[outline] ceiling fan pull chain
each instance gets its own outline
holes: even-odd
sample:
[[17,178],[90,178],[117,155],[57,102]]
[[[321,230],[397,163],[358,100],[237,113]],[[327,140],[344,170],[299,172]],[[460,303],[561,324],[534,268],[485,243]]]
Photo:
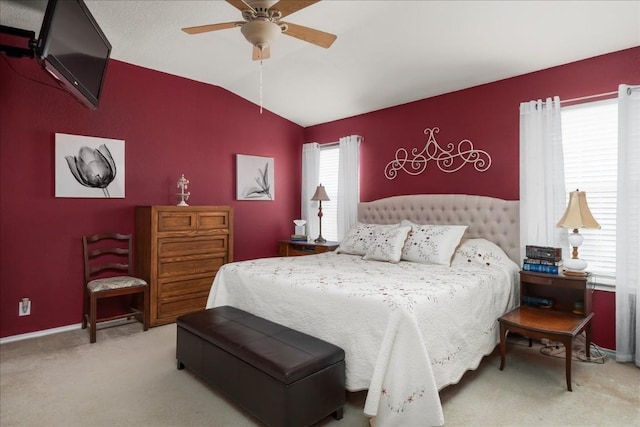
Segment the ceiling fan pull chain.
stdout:
[[260,114],[262,114],[263,106],[263,61],[261,58],[260,63],[260,75],[259,82],[260,102]]

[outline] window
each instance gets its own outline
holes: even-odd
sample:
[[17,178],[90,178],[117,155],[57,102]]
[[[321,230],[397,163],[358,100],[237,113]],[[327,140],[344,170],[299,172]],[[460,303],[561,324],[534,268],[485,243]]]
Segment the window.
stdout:
[[339,160],[339,144],[328,144],[320,147],[319,178],[319,182],[324,185],[325,189],[330,200],[323,202],[322,233],[323,237],[329,241],[337,241],[337,202],[338,182]]
[[587,269],[594,274],[596,283],[615,285],[616,245],[616,218],[618,119],[617,108],[617,98],[608,100],[586,103],[562,108],[562,137],[565,171],[565,181],[567,194],[576,189],[586,192],[589,208],[602,229],[581,229],[580,232],[585,238],[579,249],[579,257],[588,263]]

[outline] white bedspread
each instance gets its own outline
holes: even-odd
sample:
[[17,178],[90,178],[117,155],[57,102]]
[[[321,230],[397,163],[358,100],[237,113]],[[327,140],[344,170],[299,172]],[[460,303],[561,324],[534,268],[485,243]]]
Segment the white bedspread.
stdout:
[[513,305],[518,267],[511,261],[490,263],[460,262],[454,267],[430,265],[409,262],[391,263],[363,260],[360,256],[327,253],[311,256],[260,259],[226,264],[217,272],[206,307],[230,305],[325,340],[343,348],[346,355],[346,388],[351,391],[369,389],[364,413],[374,417],[376,426],[413,426],[442,425],[444,421],[438,391],[445,386],[459,381],[465,371],[476,368],[483,356],[491,352],[498,341],[498,325],[496,319]]

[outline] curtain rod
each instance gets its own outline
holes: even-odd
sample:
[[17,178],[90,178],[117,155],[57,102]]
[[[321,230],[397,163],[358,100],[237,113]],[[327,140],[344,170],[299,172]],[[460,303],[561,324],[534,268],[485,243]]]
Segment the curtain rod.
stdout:
[[591,99],[595,98],[599,98],[607,96],[616,95],[618,94],[618,91],[611,91],[613,92],[609,92],[592,95],[581,97],[563,100],[560,101],[561,105],[563,103],[574,102],[578,101]]
[[[340,143],[340,141],[334,141],[336,142],[322,143],[318,143],[320,147],[320,148],[333,146],[335,145],[339,145]],[[359,136],[360,140],[360,142],[364,141],[364,137],[357,135],[350,135],[353,136]]]

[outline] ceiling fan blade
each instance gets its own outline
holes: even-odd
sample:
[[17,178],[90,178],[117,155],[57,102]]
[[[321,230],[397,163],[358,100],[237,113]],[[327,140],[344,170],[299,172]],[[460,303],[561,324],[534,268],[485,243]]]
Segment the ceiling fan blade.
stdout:
[[192,27],[182,28],[182,32],[183,31],[189,34],[196,34],[213,31],[232,28],[239,26],[241,26],[246,22],[240,21],[236,22],[231,22],[215,24],[205,25]]
[[287,22],[280,22],[287,25],[287,29],[282,33],[299,39],[328,49],[338,37],[335,35],[307,27]]
[[253,54],[252,58],[254,61],[259,60],[269,59],[270,57],[270,48],[271,47],[267,46],[262,49],[259,48],[255,46],[253,48]]
[[281,17],[284,17],[294,13],[302,9],[312,5],[320,1],[321,0],[281,0],[269,9],[274,9],[280,11],[282,15]]
[[251,6],[246,3],[242,0],[226,0],[229,4],[241,11],[248,10],[252,10]]

